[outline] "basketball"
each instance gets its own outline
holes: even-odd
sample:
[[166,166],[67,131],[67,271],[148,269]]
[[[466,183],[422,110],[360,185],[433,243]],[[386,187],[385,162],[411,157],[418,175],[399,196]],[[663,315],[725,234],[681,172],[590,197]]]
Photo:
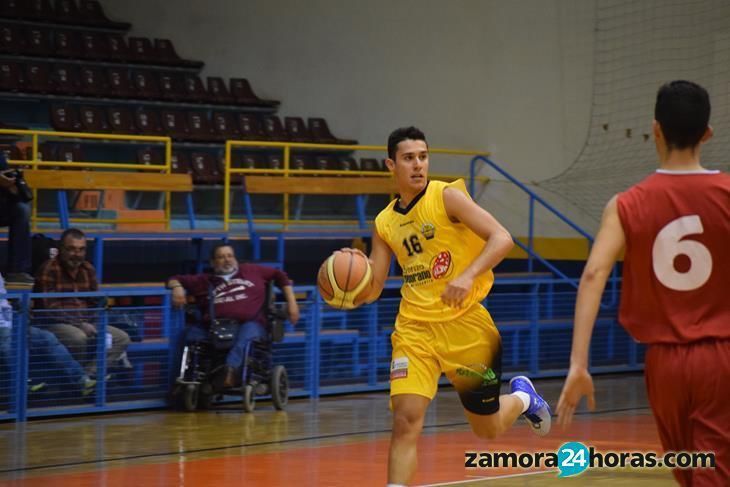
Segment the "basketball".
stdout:
[[346,310],[353,309],[363,304],[371,290],[372,280],[372,270],[366,257],[359,253],[336,251],[324,261],[319,270],[317,278],[317,283],[320,294],[326,303],[334,308]]

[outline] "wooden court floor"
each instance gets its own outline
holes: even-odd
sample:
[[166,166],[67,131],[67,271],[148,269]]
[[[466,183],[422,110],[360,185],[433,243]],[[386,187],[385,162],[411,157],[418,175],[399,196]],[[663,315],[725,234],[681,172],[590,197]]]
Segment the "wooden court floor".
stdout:
[[[261,402],[253,414],[245,414],[231,403],[206,412],[186,413],[155,411],[0,424],[0,486],[84,487],[151,486],[381,486],[385,484],[390,422],[387,393],[292,401],[286,412],[275,412],[269,403]],[[430,408],[419,448],[419,469],[415,485],[524,486],[569,485],[630,486],[675,485],[669,470],[591,470],[572,478],[558,478],[556,471],[511,469],[473,470],[464,469],[464,451],[508,451],[513,452],[556,451],[564,442],[574,440],[593,446],[599,451],[662,451],[644,392],[642,376],[601,376],[596,380],[598,412],[579,415],[570,429],[563,431],[556,427],[546,438],[537,438],[521,421],[508,433],[492,443],[477,439],[468,428],[455,392],[451,388],[442,389]],[[535,383],[554,408],[562,381],[552,380]]]

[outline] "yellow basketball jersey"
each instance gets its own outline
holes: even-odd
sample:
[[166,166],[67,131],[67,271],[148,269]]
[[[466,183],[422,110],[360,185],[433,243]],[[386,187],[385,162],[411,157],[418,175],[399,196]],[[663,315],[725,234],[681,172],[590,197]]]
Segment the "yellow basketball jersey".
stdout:
[[390,247],[403,271],[402,299],[399,314],[413,320],[439,322],[452,320],[465,312],[474,304],[483,300],[491,288],[494,280],[491,270],[477,277],[472,288],[461,309],[452,308],[441,302],[441,296],[448,282],[461,274],[483,250],[486,242],[462,223],[453,223],[447,215],[443,200],[443,190],[449,186],[468,194],[463,179],[450,183],[430,181],[425,189],[405,209],[397,207],[398,199],[394,200],[376,216],[375,228],[382,240]]

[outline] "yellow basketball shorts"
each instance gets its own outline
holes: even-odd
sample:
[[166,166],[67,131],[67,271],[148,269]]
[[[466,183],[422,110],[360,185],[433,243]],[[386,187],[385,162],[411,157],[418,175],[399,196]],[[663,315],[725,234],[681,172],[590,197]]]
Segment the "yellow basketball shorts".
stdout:
[[392,358],[390,371],[391,397],[400,394],[416,394],[432,399],[436,393],[440,376],[443,372],[457,390],[464,408],[476,414],[492,414],[499,409],[499,393],[501,378],[501,337],[489,313],[481,304],[477,303],[461,316],[449,322],[421,322],[397,316],[395,330],[391,336],[392,348]]

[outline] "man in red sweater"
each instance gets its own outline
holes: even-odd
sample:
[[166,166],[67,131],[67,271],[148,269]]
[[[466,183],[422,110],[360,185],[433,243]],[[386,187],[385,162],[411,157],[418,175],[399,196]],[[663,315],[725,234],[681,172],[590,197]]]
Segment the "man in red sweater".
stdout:
[[[172,289],[173,306],[182,307],[187,303],[187,294],[191,294],[201,311],[202,321],[200,325],[187,326],[184,332],[184,340],[188,343],[207,339],[211,320],[211,308],[215,319],[232,319],[241,323],[233,346],[227,354],[224,387],[232,387],[236,385],[238,368],[242,365],[246,344],[250,341],[267,336],[267,325],[264,307],[266,296],[266,285],[273,280],[283,292],[287,302],[289,321],[294,325],[298,321],[300,314],[291,283],[286,273],[270,267],[247,263],[239,264],[232,247],[227,243],[215,245],[211,253],[211,261],[212,273],[173,276],[167,283],[168,288]],[[213,301],[212,307],[210,301],[212,297]]]

